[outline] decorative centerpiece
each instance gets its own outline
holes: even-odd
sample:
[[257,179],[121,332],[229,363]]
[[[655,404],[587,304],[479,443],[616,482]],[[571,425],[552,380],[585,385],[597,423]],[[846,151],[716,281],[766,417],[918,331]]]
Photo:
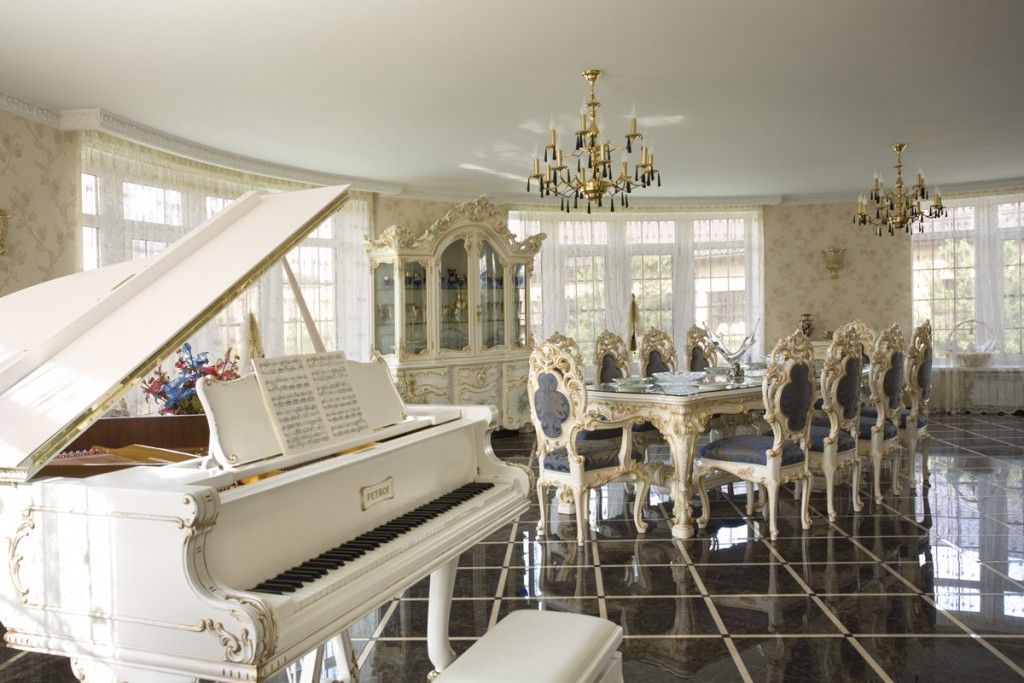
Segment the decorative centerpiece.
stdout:
[[[711,342],[718,350],[721,354],[730,364],[730,378],[734,381],[740,381],[744,379],[744,371],[739,362],[747,351],[752,347],[755,342],[756,337],[753,331],[744,338],[736,350],[729,350],[715,333],[708,329],[707,334]],[[753,329],[756,330],[760,320],[754,325]]]
[[238,378],[238,355],[232,355],[232,348],[228,349],[223,357],[211,363],[208,357],[208,352],[193,354],[190,344],[186,343],[177,351],[178,358],[174,365],[177,371],[177,376],[173,378],[158,365],[154,375],[144,380],[142,386],[148,404],[152,399],[160,408],[160,415],[198,415],[204,412],[196,392],[196,383],[202,377],[210,376],[218,380],[229,380]]
[[812,336],[815,328],[812,318],[812,314],[808,313],[803,313],[801,317],[799,325],[800,330],[805,336],[810,337]]

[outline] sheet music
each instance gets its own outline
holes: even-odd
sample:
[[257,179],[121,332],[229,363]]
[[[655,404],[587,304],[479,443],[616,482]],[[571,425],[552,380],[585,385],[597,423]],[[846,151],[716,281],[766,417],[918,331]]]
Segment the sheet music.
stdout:
[[333,438],[370,430],[349,378],[344,352],[311,355],[304,358],[327,426]]
[[273,420],[275,429],[286,453],[311,447],[328,440],[329,434],[328,428],[318,404],[314,383],[302,356],[290,356],[289,357],[254,359],[253,362],[258,380],[268,404],[267,408]]
[[285,357],[252,359],[256,378],[272,426],[285,454],[305,451],[364,434],[369,439],[376,429],[401,422],[405,418],[404,405],[392,386],[387,369],[382,365],[348,362],[343,352],[332,352]]

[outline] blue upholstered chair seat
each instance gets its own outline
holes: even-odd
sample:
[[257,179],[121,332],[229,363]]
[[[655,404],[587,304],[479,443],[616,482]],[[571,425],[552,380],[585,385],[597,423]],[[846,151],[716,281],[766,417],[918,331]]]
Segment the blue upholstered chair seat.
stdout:
[[[608,429],[603,429],[583,431],[578,434],[577,440],[595,440],[617,438],[621,436],[622,432],[621,428],[612,428]],[[644,433],[653,431],[657,431],[655,426],[649,422],[642,423],[633,425],[632,430],[635,433]]]
[[[861,409],[861,417],[870,417],[873,419],[877,417],[877,409],[873,407],[865,407]],[[906,428],[907,424],[907,420],[910,414],[910,409],[902,409],[900,412],[900,428]],[[928,425],[928,417],[919,414],[917,417],[917,425],[919,429]]]
[[[766,451],[772,447],[774,440],[774,436],[742,435],[736,435],[715,440],[701,448],[700,455],[701,459],[715,460],[734,463],[746,463],[762,465],[766,465]],[[782,466],[796,464],[803,461],[804,455],[798,443],[790,441],[783,441]]]
[[[601,440],[583,438],[585,434],[581,433],[577,437],[576,449],[578,454],[584,458],[584,469],[588,471],[610,467],[618,467],[618,454],[620,447],[620,439],[605,439]],[[569,473],[568,451],[564,448],[559,448],[547,454],[544,459],[544,469]],[[638,460],[642,459],[642,453],[633,452],[633,460]],[[621,430],[600,430],[604,431],[614,431],[621,437]]]
[[[830,426],[821,426],[811,425],[809,437],[809,451],[824,452],[824,446],[825,440],[830,432]],[[857,441],[846,431],[840,430],[838,434],[837,445],[837,451],[842,452],[855,449],[857,445]]]
[[[865,440],[871,440],[871,429],[876,421],[876,417],[869,417],[862,415],[860,420],[858,438]],[[896,438],[898,429],[886,420],[884,427],[883,438],[886,440]],[[818,427],[830,427],[830,422],[828,418],[817,417],[813,421],[811,426]]]

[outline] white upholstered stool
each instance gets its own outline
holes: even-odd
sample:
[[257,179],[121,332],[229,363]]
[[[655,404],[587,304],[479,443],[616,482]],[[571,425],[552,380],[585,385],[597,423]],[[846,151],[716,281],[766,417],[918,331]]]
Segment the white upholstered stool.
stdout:
[[617,650],[623,639],[622,628],[608,620],[577,614],[523,609],[512,612],[460,656],[434,680],[443,683],[595,683],[622,683],[621,654]]

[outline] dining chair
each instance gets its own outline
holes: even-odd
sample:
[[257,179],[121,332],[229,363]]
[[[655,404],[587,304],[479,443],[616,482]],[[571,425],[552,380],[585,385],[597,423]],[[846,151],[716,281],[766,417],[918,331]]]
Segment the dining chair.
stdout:
[[852,322],[836,330],[826,352],[820,380],[821,396],[820,408],[828,421],[827,427],[819,418],[811,425],[808,455],[808,465],[811,472],[822,474],[825,480],[827,500],[827,510],[830,521],[835,521],[834,484],[837,471],[852,467],[851,492],[854,510],[859,511],[863,508],[858,494],[861,474],[861,461],[858,451],[858,436],[860,429],[860,392],[862,372],[863,341],[858,325]]
[[705,328],[694,324],[687,332],[685,344],[685,356],[690,371],[701,371],[717,365],[718,359],[718,351],[712,342]]
[[893,325],[880,333],[868,353],[870,360],[869,384],[871,406],[861,409],[860,428],[858,446],[861,454],[871,456],[874,498],[878,504],[883,500],[881,489],[881,470],[884,458],[892,457],[892,486],[895,493],[900,492],[898,477],[898,461],[900,450],[897,427],[905,384],[905,361],[904,338],[900,325]]
[[712,441],[700,450],[700,461],[694,472],[703,510],[697,526],[705,529],[710,518],[710,508],[705,484],[708,477],[717,472],[725,472],[752,484],[759,484],[767,493],[770,537],[773,541],[778,537],[777,519],[779,486],[796,481],[801,482],[800,515],[802,529],[809,529],[811,524],[808,509],[810,474],[808,468],[808,443],[814,397],[813,368],[813,348],[808,337],[798,331],[779,341],[771,353],[762,386],[764,417],[773,432],[768,435],[743,435],[729,436]]
[[[921,456],[923,481],[927,483],[930,475],[928,467],[928,449],[930,445],[931,437],[927,430],[928,424],[928,406],[932,385],[933,348],[932,343],[932,327],[929,319],[915,328],[911,343],[907,351],[905,382],[906,389],[905,395],[909,400],[909,407],[901,407],[897,427],[899,441],[909,454],[911,468],[919,445],[922,447]],[[877,418],[877,409],[872,406],[861,409],[863,415]]]
[[595,345],[594,360],[595,372],[594,376],[597,382],[603,384],[609,383],[613,380],[629,376],[629,348],[622,337],[605,328],[598,336]]
[[675,372],[678,366],[675,347],[671,336],[661,330],[652,327],[643,336],[640,351],[640,366],[642,376],[649,377],[656,372]]
[[[624,338],[606,329],[597,336],[595,347],[594,360],[596,382],[603,384],[609,383],[616,379],[629,376],[629,352]],[[647,446],[665,441],[652,422],[645,421],[632,426],[633,449],[640,454],[646,454]],[[608,438],[610,429],[585,433],[585,438]]]
[[[637,483],[634,507],[634,520],[639,532],[644,533],[648,527],[642,515],[650,481],[647,469],[632,448],[631,428],[639,420],[635,416],[611,421],[588,407],[582,357],[575,340],[556,333],[531,352],[528,382],[531,416],[536,432],[539,469],[537,480],[537,491],[541,514],[537,527],[539,536],[547,529],[547,489],[553,486],[572,495],[577,523],[577,544],[584,544],[589,490],[613,481],[627,481]],[[617,437],[608,439],[586,439],[588,431],[618,429]]]

